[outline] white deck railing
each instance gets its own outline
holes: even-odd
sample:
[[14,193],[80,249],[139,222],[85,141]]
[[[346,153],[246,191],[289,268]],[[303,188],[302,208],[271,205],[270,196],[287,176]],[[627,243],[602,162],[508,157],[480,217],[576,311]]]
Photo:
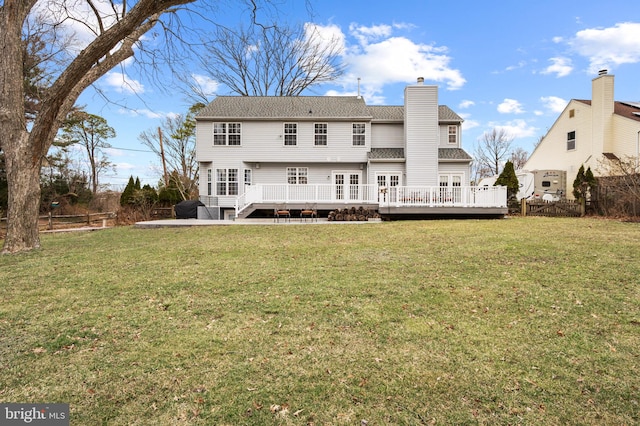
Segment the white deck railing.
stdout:
[[359,204],[372,204],[384,207],[493,207],[503,208],[507,206],[507,196],[506,187],[499,186],[495,187],[438,187],[380,187],[374,185],[301,185],[273,184],[271,185],[255,185],[247,187],[245,193],[237,197],[235,204],[237,214],[254,203],[276,203],[280,204],[295,203],[316,204],[319,209],[322,204],[330,204],[343,203],[348,205]]

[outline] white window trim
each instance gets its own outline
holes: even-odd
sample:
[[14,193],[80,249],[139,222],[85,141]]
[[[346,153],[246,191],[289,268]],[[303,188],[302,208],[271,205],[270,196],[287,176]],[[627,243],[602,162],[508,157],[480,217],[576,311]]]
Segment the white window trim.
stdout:
[[[457,145],[458,143],[458,134],[459,134],[458,130],[458,126],[452,125],[448,125],[448,135],[447,133],[448,140],[448,144],[453,145]],[[451,136],[454,136],[454,140],[452,143],[451,139]],[[451,131],[453,128],[453,134]]]
[[[352,127],[351,136],[352,134],[351,143],[352,147],[356,147],[358,148],[367,146],[367,128],[366,123],[362,122],[354,122],[352,123]],[[363,144],[355,144],[355,136],[360,136],[360,134],[363,138]],[[358,126],[362,126],[364,132],[360,133],[355,133],[356,128],[356,124]]]
[[[243,127],[241,122],[215,122],[212,129],[213,137],[213,146],[218,147],[225,146],[229,147],[230,146],[242,146],[242,127]],[[229,144],[229,139],[230,135],[239,135],[240,140],[240,144]],[[216,144],[215,140],[217,135],[224,135],[224,144]],[[237,125],[239,128],[239,133],[229,133],[230,125]],[[216,133],[216,125],[221,125],[225,127],[224,133]]]
[[[314,147],[327,147],[328,145],[328,123],[324,122],[317,122],[313,124],[314,126],[314,139],[313,144],[314,142]],[[325,144],[317,144],[316,141],[316,137],[320,135],[323,135],[325,138]],[[325,132],[323,133],[317,133],[316,130],[316,125],[324,125]]]
[[[287,122],[283,123],[283,146],[288,147],[294,147],[298,146],[298,123],[296,122]],[[291,135],[295,136],[295,144],[288,144],[286,143],[287,139],[287,135]],[[287,125],[294,125],[295,127],[295,133],[287,133]]]

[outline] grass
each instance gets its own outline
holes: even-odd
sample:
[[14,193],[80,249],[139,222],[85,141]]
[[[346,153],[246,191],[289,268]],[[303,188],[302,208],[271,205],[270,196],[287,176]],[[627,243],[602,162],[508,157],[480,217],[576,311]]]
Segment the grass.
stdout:
[[425,221],[356,225],[314,226],[243,226],[147,230],[119,228],[87,233],[43,235],[41,251],[0,258],[0,402],[62,402],[71,404],[71,424],[94,425],[195,424],[242,425],[370,424],[629,424],[640,423],[640,227],[636,224],[594,219],[517,218],[495,221]]

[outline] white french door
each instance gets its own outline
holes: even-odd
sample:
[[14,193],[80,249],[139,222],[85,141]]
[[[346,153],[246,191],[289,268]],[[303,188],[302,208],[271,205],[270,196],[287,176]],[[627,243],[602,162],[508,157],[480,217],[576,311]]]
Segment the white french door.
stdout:
[[397,192],[394,187],[400,186],[400,181],[401,177],[400,173],[380,173],[376,174],[376,178],[378,187],[378,196],[379,202],[383,203],[388,202],[393,202],[397,201]]
[[359,172],[334,172],[332,179],[334,187],[334,199],[347,201],[358,200],[362,199],[361,198],[360,190],[361,192],[360,184],[362,180],[362,174]]
[[460,203],[462,200],[461,183],[462,185],[462,174],[440,174],[439,177],[439,184],[440,188],[439,201],[441,203]]

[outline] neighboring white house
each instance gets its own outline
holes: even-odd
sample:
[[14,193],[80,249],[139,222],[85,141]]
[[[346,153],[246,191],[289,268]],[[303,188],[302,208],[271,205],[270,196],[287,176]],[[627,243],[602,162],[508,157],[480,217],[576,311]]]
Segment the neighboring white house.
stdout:
[[598,77],[592,80],[592,100],[572,99],[533,152],[523,168],[527,170],[548,169],[563,170],[567,172],[567,183],[566,194],[572,198],[573,182],[581,165],[590,167],[595,176],[603,175],[605,171],[603,167],[607,159],[638,160],[640,145],[640,102],[614,101],[614,77],[603,70]]
[[[312,204],[319,210],[327,210],[342,206],[379,206],[386,203],[387,208],[425,205],[444,207],[484,207],[483,213],[501,213],[502,201],[498,192],[495,200],[476,200],[466,187],[469,183],[471,158],[461,147],[461,118],[446,106],[438,105],[438,87],[424,84],[420,78],[417,83],[406,87],[404,106],[368,106],[361,96],[246,97],[220,96],[203,109],[197,117],[196,137],[197,155],[200,171],[200,199],[209,209],[208,216],[224,218],[247,215],[258,209],[266,210],[282,203],[293,209]],[[501,207],[497,210],[485,210],[490,207]]]

